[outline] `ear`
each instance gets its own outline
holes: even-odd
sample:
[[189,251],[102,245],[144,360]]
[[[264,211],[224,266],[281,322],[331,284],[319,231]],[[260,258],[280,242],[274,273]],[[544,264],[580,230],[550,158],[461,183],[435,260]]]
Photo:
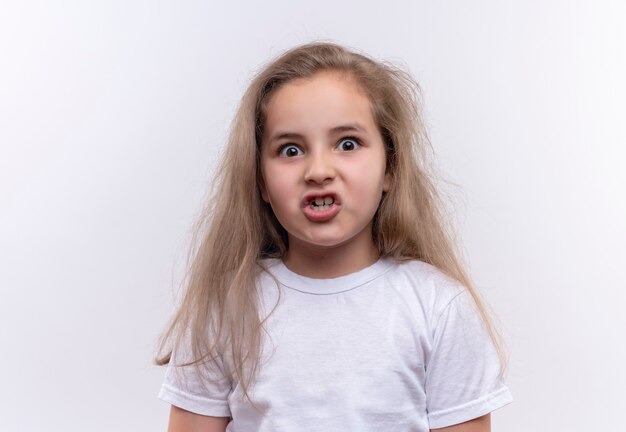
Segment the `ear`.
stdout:
[[391,176],[389,172],[388,172],[386,173],[385,173],[383,185],[383,192],[388,192],[390,188],[391,184],[391,180],[392,180]]
[[263,201],[269,204],[270,203],[268,194],[267,193],[267,192],[263,186],[261,186],[261,194]]
[[261,193],[261,198],[262,196],[263,201],[269,204],[269,194],[268,196],[267,190],[265,186],[265,181],[263,177],[263,174],[260,174],[258,180],[258,186]]

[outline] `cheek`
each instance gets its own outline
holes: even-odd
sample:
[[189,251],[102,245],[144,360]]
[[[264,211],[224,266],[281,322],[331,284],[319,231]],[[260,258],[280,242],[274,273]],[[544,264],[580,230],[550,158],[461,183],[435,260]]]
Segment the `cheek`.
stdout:
[[362,209],[369,208],[367,209],[377,208],[383,193],[382,184],[375,175],[368,178],[362,178],[360,181],[353,183],[351,198],[352,204],[357,206]]
[[351,167],[351,176],[354,191],[358,195],[360,200],[364,200],[364,202],[378,202],[386,186],[386,178],[384,165],[377,162],[369,161],[369,163],[361,164],[357,166]]
[[281,179],[274,179],[266,182],[266,189],[264,195],[267,197],[266,202],[270,203],[273,208],[280,208],[285,206],[288,200],[289,196],[289,187],[287,186],[289,183]]
[[297,192],[297,188],[299,172],[297,168],[280,163],[273,160],[269,160],[262,164],[264,183],[265,188],[263,193],[265,201],[270,203],[274,207],[284,207],[287,202],[291,201]]
[[277,192],[277,185],[280,190],[280,182],[276,181],[276,177],[277,173],[275,169],[271,163],[267,163],[262,160],[261,163],[261,173],[262,181],[260,185],[261,192],[263,200],[267,203],[270,203],[275,200],[273,199]]

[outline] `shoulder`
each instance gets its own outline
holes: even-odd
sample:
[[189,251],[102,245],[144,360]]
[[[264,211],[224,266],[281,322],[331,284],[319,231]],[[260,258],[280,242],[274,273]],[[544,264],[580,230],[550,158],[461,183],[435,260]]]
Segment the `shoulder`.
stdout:
[[431,319],[437,319],[453,301],[464,293],[469,293],[467,289],[458,281],[431,264],[414,259],[402,260],[387,258],[393,264],[390,270],[385,275],[385,283],[390,286],[403,297],[409,299],[414,299]]
[[256,272],[257,282],[260,286],[271,285],[278,285],[278,280],[274,274],[279,268],[282,261],[276,258],[265,258],[257,261]]
[[386,275],[390,282],[397,285],[410,287],[425,294],[438,297],[445,301],[447,299],[451,299],[462,292],[466,291],[465,287],[457,280],[448,275],[436,267],[428,263],[414,259],[404,260],[400,260],[388,258],[392,264],[390,271]]

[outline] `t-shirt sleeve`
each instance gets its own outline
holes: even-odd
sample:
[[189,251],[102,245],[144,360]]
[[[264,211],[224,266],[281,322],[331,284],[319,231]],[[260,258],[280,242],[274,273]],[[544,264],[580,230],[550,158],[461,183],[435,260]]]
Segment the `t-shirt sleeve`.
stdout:
[[487,414],[512,402],[512,395],[502,380],[498,378],[500,364],[497,353],[469,292],[465,288],[449,301],[435,322],[431,351],[427,361],[425,386],[426,392],[428,417],[430,428],[441,428],[464,422]]
[[220,358],[200,366],[195,365],[181,366],[191,358],[188,347],[181,347],[172,353],[172,359],[167,367],[164,380],[158,396],[162,400],[185,410],[202,415],[222,417],[230,417],[231,413],[228,404],[228,397],[231,392],[231,381],[224,372],[224,365]]

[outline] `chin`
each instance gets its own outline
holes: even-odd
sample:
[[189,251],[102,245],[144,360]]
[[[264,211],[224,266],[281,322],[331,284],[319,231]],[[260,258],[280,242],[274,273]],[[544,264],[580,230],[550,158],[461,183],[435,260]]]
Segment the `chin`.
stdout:
[[304,239],[300,239],[302,242],[314,247],[325,248],[335,248],[340,247],[349,243],[350,242],[350,238],[332,236],[320,236],[312,238]]

